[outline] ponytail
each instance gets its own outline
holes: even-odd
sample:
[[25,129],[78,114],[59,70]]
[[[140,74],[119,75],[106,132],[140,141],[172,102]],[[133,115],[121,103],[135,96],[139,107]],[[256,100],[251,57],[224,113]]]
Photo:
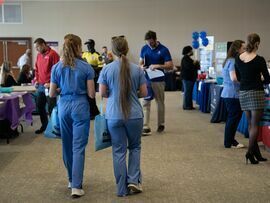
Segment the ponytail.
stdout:
[[126,55],[128,51],[128,44],[124,36],[121,36],[117,37],[113,37],[112,40],[112,50],[114,54],[120,58],[120,64],[119,83],[120,93],[119,95],[120,107],[122,111],[123,116],[125,120],[129,118],[130,112],[130,108],[131,100],[130,96],[131,86],[131,78],[130,67],[129,62],[126,56]]
[[62,51],[63,56],[62,57],[64,66],[69,66],[74,68],[75,66],[75,59],[80,57],[81,53],[82,42],[81,41],[80,37],[77,36],[72,34],[69,34],[64,37],[63,52]]
[[120,104],[124,119],[128,119],[128,117],[130,113],[130,98],[131,82],[130,69],[128,60],[126,56],[121,54],[120,76],[120,81],[119,79],[120,87]]

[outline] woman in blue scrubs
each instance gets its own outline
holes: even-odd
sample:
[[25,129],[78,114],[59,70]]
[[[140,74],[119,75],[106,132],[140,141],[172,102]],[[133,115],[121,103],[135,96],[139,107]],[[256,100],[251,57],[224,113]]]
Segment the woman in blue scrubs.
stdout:
[[51,76],[50,93],[49,92],[50,97],[55,97],[59,87],[60,91],[60,99],[58,103],[58,109],[60,125],[60,130],[62,139],[63,155],[64,163],[68,173],[69,183],[68,187],[72,189],[71,195],[74,197],[79,197],[84,195],[84,192],[82,188],[85,154],[85,148],[88,142],[90,123],[90,116],[89,105],[87,95],[92,98],[95,98],[94,77],[94,70],[90,65],[81,59],[82,47],[81,39],[77,36],[72,34],[67,34],[64,39],[63,52],[62,60],[54,65]]
[[[130,191],[135,193],[142,192],[141,182],[142,184],[140,165],[141,143],[141,137],[143,125],[143,113],[141,105],[138,98],[147,96],[147,90],[145,77],[143,71],[136,65],[129,62],[126,56],[128,52],[128,44],[124,36],[121,36],[112,38],[112,50],[118,59],[102,68],[98,82],[100,86],[99,90],[102,97],[107,97],[106,113],[105,116],[107,120],[108,129],[111,136],[112,141],[113,159],[114,171],[117,187],[117,196],[124,196],[128,195]],[[129,151],[129,157],[128,166],[126,165],[126,158],[127,148]]]

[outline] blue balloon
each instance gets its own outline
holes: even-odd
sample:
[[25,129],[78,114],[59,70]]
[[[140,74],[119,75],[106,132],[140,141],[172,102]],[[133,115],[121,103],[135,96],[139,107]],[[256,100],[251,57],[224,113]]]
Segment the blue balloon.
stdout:
[[209,42],[208,38],[204,38],[202,41],[202,45],[206,47],[209,43]]
[[201,39],[205,39],[207,35],[208,34],[204,31],[201,31],[200,33],[200,37]]
[[199,37],[199,33],[197,32],[193,32],[192,34],[192,38],[195,40],[197,40]]
[[199,42],[196,40],[195,39],[192,43],[192,47],[195,49],[198,49],[199,47]]

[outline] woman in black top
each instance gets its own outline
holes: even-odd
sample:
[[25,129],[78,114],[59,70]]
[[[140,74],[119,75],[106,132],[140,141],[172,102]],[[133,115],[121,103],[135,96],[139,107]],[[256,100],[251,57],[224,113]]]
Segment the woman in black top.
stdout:
[[4,61],[1,67],[1,73],[0,71],[1,77],[0,85],[3,87],[9,87],[17,85],[17,83],[12,74],[11,69],[11,63],[7,61]]
[[20,85],[24,83],[31,83],[32,78],[31,77],[30,71],[31,67],[27,64],[23,65],[23,66],[18,79],[18,84]]
[[[265,94],[263,84],[270,84],[270,77],[267,68],[266,63],[264,58],[256,54],[260,43],[260,38],[256,33],[248,35],[246,51],[236,58],[236,65],[235,63],[236,73],[237,77],[240,82],[240,91],[239,95],[240,103],[242,109],[245,113],[248,120],[249,126],[249,145],[248,150],[246,154],[246,161],[250,160],[251,164],[257,164],[261,161],[265,161],[268,160],[262,157],[260,151],[257,141],[259,127],[258,126],[260,121],[263,114],[264,104],[264,98]],[[253,157],[255,156],[257,160]]]
[[186,110],[190,110],[194,109],[193,105],[192,98],[193,87],[195,82],[197,78],[197,71],[199,68],[199,66],[195,64],[193,59],[191,57],[193,54],[193,50],[191,46],[187,46],[183,48],[182,53],[184,55],[181,61],[181,76],[183,84],[184,90],[183,109]]

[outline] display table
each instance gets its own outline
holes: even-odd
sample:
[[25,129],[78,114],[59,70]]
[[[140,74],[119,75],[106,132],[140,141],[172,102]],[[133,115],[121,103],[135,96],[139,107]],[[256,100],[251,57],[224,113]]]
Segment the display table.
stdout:
[[[260,138],[259,140],[263,142],[267,147],[270,147],[270,124],[269,120],[270,110],[270,98],[265,98],[265,105],[264,114],[261,120],[263,121],[260,124],[260,128],[259,135],[260,133]],[[248,122],[245,113],[243,113],[237,129],[237,131],[241,133],[247,138],[249,137],[248,126]]]
[[32,116],[32,112],[35,108],[35,106],[33,102],[32,103],[32,98],[31,94],[24,92],[14,92],[6,96],[0,98],[0,102],[3,102],[1,107],[0,108],[0,120],[8,120],[10,124],[10,128],[14,130],[15,129],[17,128],[20,123],[20,119],[24,119],[27,123],[31,124],[33,121]]
[[211,100],[210,107],[211,111],[210,112],[212,115],[211,121],[209,122],[213,123],[226,122],[227,116],[227,112],[224,100],[221,96],[222,90],[223,90],[223,86],[222,85],[212,84],[210,86],[210,102]]
[[35,86],[31,85],[27,86],[29,85],[25,86],[12,86],[13,90],[13,92],[29,92],[27,93],[32,92],[36,92],[36,90]]
[[204,81],[200,81],[198,85],[198,102],[200,107],[199,108],[201,112],[206,113],[210,113],[210,85],[216,82],[213,80],[206,80]]

